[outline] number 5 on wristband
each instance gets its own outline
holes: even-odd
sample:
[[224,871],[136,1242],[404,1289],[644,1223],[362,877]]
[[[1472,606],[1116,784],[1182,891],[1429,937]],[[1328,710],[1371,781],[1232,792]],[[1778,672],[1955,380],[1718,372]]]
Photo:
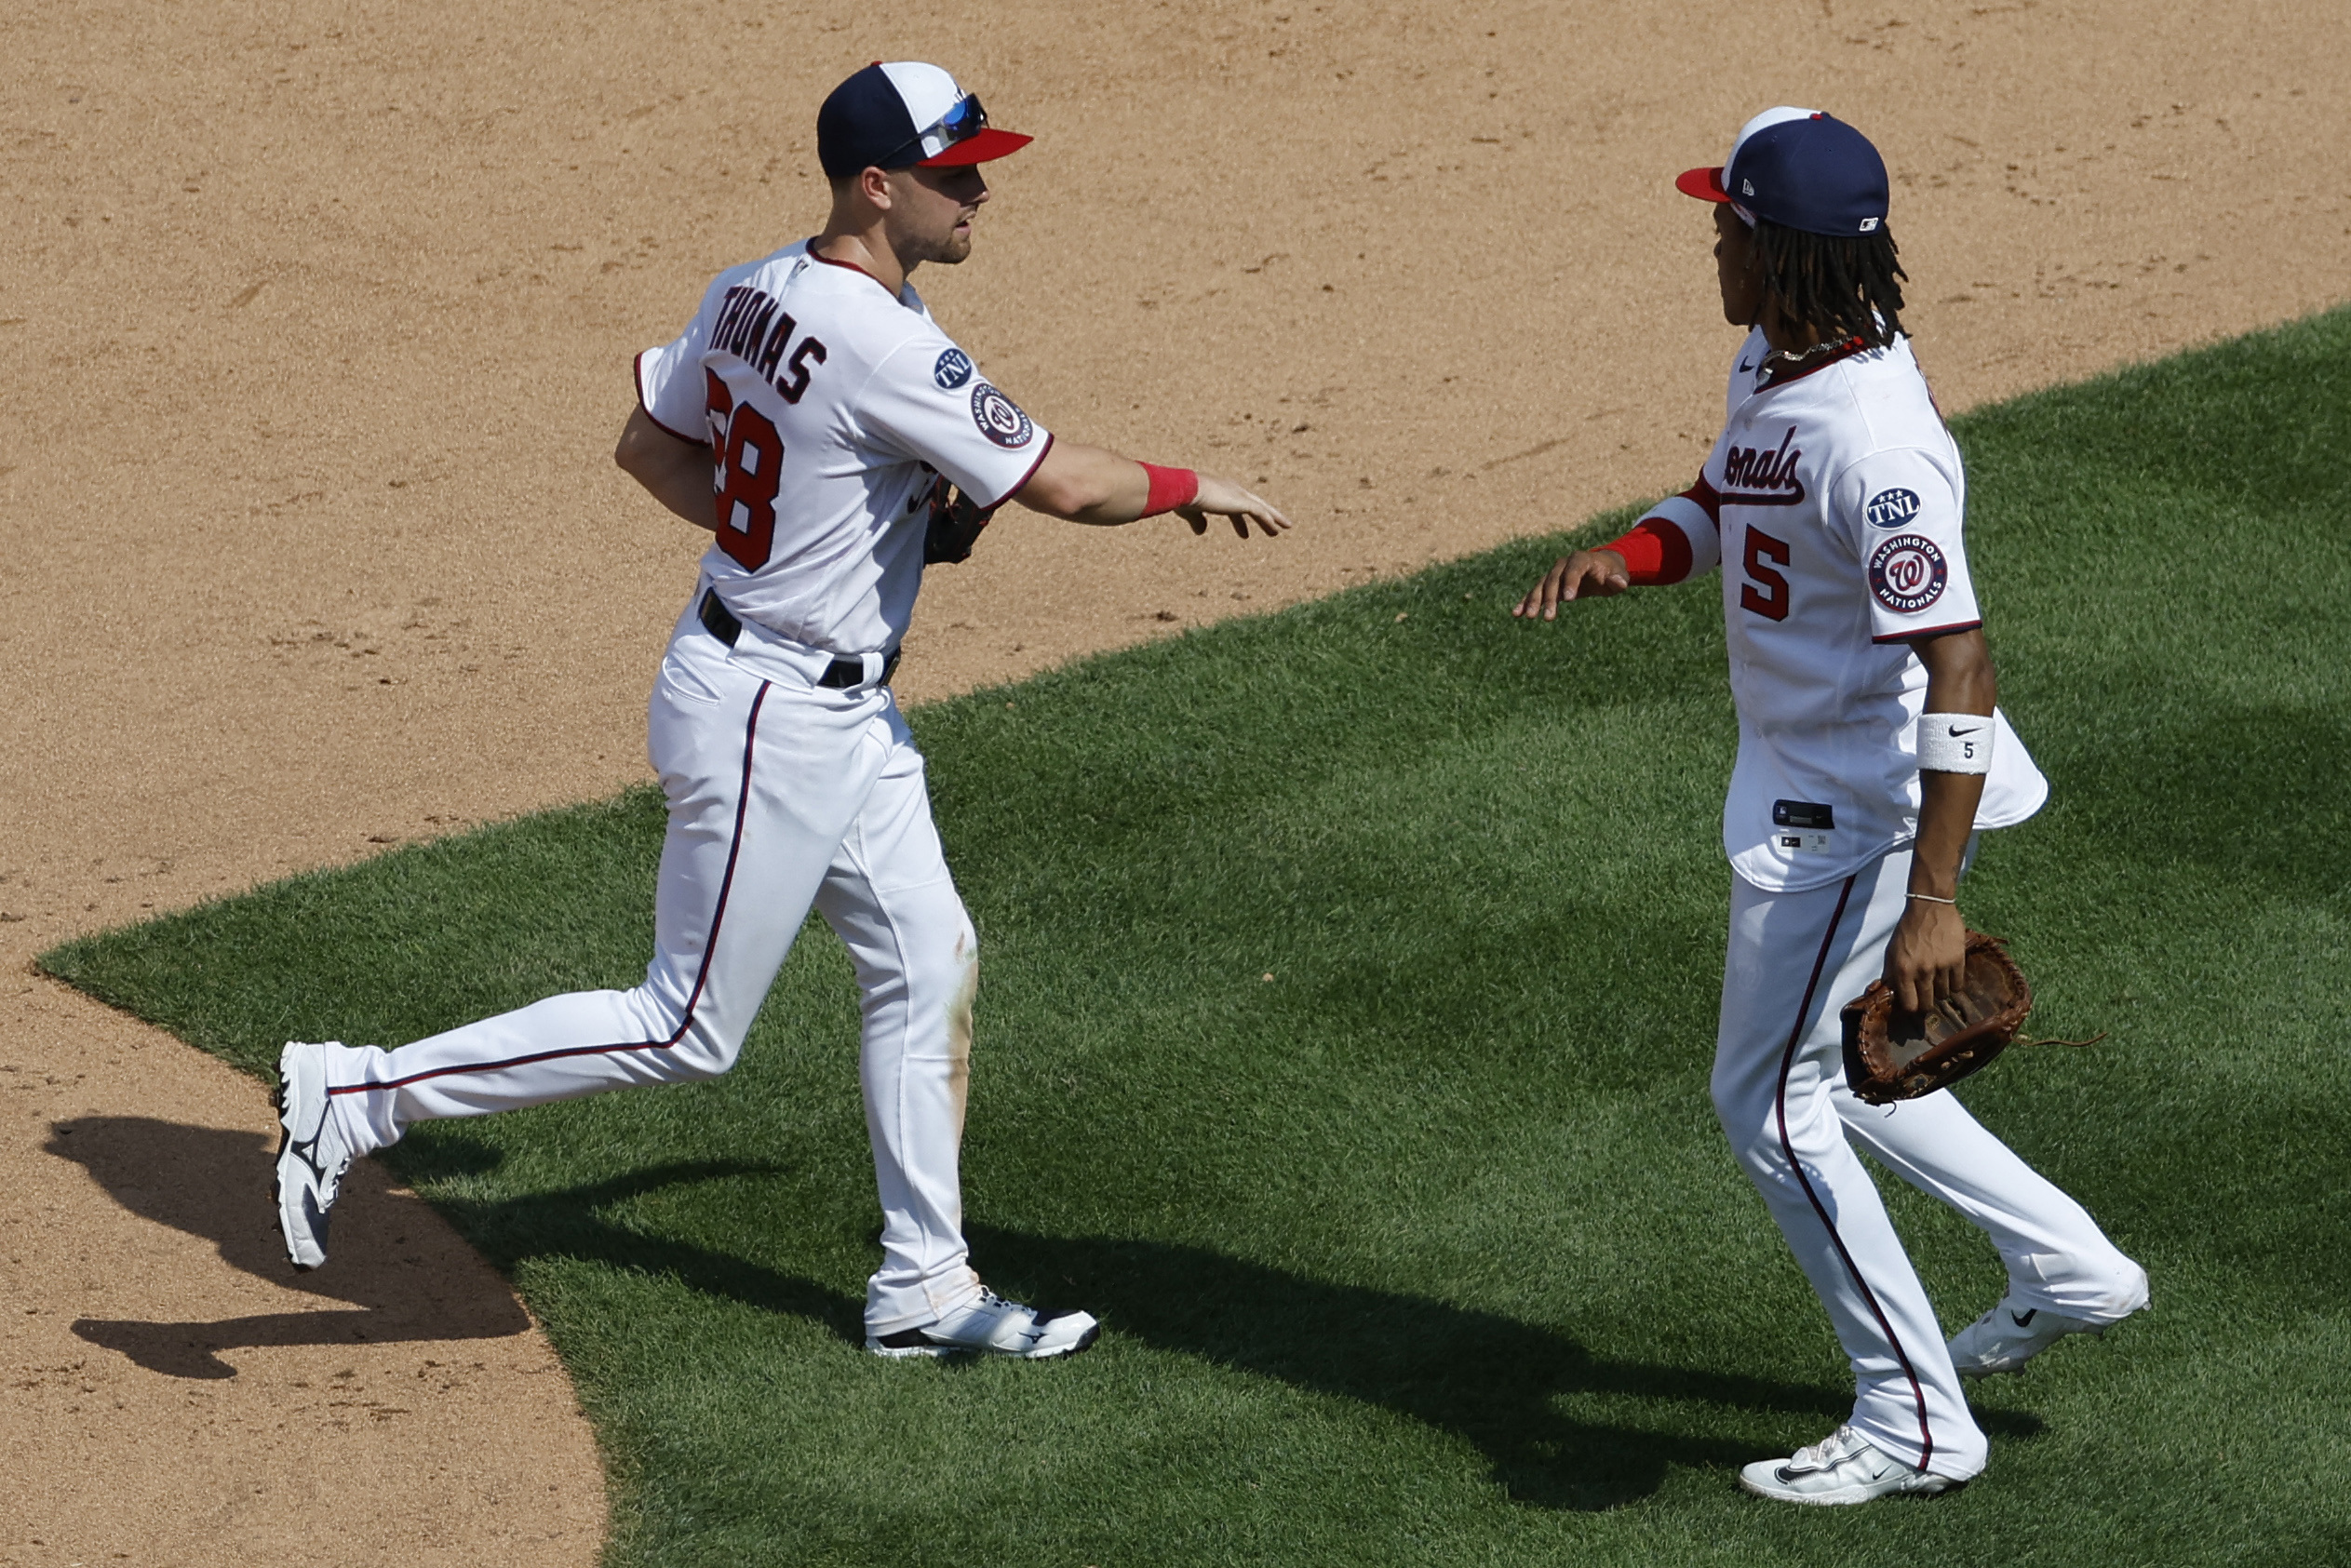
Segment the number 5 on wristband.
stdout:
[[1971,714],[1923,713],[1918,722],[1916,749],[1919,770],[1970,774],[1988,774],[1993,754],[1996,721],[1992,717]]

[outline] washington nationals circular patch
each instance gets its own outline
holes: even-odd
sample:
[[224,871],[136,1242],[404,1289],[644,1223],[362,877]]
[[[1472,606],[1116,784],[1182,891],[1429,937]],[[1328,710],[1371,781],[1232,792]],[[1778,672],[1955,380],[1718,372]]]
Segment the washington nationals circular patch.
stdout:
[[934,376],[938,386],[945,390],[960,388],[968,381],[974,369],[972,361],[963,352],[956,348],[949,348],[941,354],[934,364]]
[[1877,492],[1869,499],[1864,509],[1867,521],[1874,527],[1890,529],[1901,527],[1915,516],[1921,506],[1920,497],[1909,489],[1892,488]]
[[1000,447],[1016,449],[1027,445],[1033,437],[1034,428],[1029,417],[992,384],[983,382],[974,388],[972,398],[973,416],[980,431]]
[[1943,555],[1932,541],[1916,534],[1899,534],[1882,543],[1873,554],[1868,567],[1871,588],[1881,603],[1899,613],[1913,613],[1926,609],[1941,598],[1949,574]]

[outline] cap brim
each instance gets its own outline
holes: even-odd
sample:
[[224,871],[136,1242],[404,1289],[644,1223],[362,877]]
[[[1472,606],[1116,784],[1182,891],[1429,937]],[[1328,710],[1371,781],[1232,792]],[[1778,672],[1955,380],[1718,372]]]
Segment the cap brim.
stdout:
[[933,168],[971,166],[1001,158],[1019,150],[1033,141],[1033,137],[989,127],[932,157],[920,161],[920,166]]
[[1733,199],[1722,185],[1723,168],[1694,168],[1680,175],[1673,183],[1680,192],[1694,198],[1717,203],[1728,203]]

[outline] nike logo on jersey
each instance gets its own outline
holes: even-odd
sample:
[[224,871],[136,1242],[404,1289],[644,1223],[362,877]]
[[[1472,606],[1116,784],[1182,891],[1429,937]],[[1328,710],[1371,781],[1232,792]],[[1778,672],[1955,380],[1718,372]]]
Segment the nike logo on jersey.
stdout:
[[1803,503],[1807,495],[1795,471],[1803,451],[1791,446],[1797,428],[1791,424],[1777,449],[1731,447],[1725,455],[1723,481],[1720,486],[1720,504],[1790,506]]
[[1737,368],[1738,373],[1746,373],[1753,369],[1753,362],[1749,361],[1742,357]]

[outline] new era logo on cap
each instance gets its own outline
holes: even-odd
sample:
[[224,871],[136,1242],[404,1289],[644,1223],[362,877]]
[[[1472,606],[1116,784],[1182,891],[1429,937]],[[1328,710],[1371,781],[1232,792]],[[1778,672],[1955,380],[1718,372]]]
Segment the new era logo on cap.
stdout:
[[965,93],[947,72],[928,62],[875,62],[846,79],[826,99],[817,117],[819,160],[828,179],[846,179],[869,167],[890,169],[916,166],[941,167],[976,164],[1001,157],[1029,143],[1030,137],[991,127],[976,96]]
[[1730,203],[1749,223],[1760,219],[1805,232],[1837,237],[1878,233],[1888,215],[1889,182],[1882,158],[1861,132],[1820,111],[1780,106],[1757,115],[1743,126],[1724,167],[1690,169],[1676,180],[1677,189],[1700,199]]

